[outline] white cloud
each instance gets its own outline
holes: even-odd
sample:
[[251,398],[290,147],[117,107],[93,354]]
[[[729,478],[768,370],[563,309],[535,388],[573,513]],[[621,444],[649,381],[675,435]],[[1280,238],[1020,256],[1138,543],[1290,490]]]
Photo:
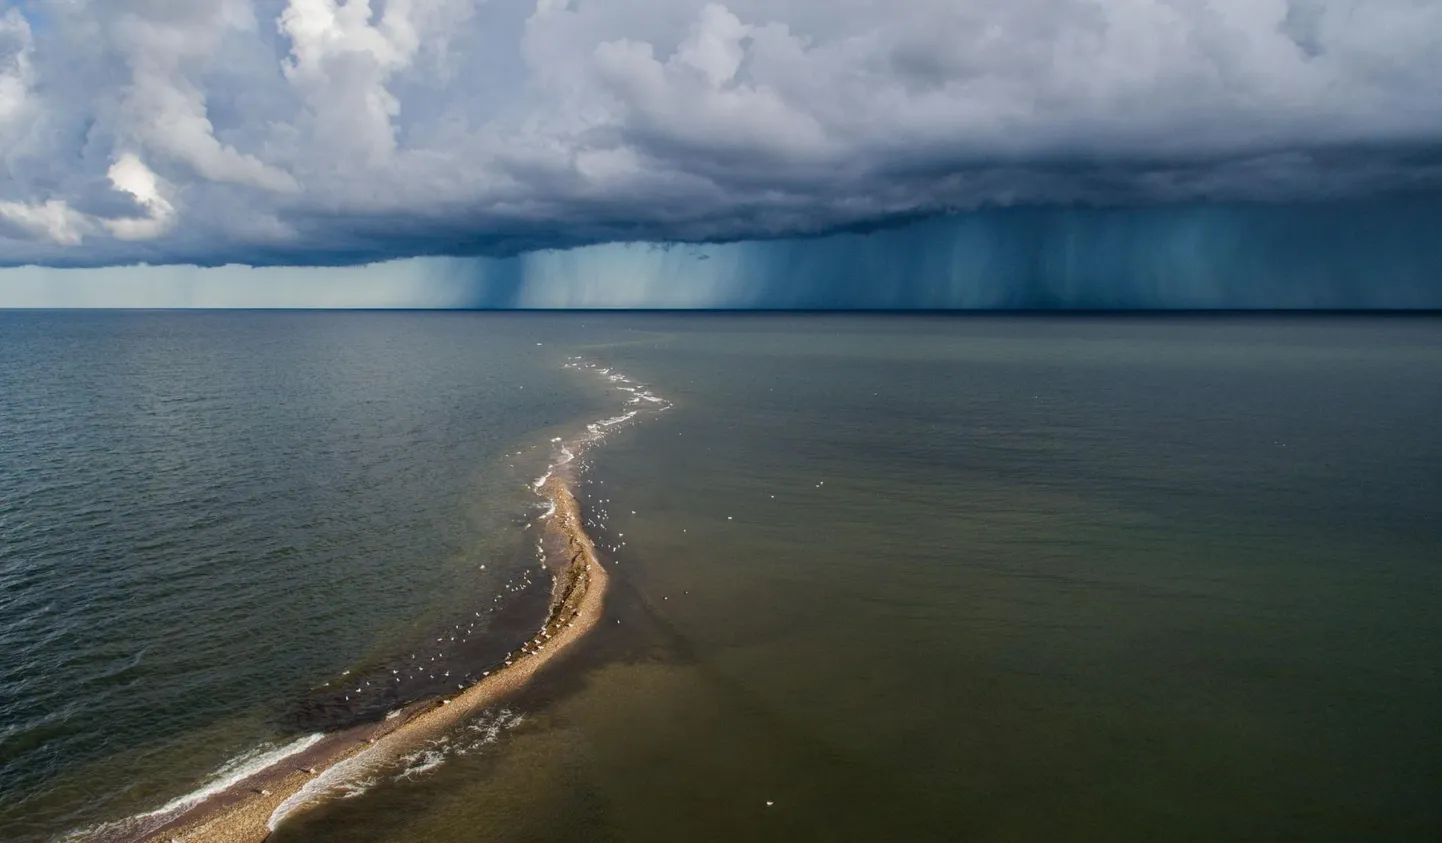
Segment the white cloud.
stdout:
[[33,38],[28,21],[15,9],[9,9],[0,19],[0,163],[8,163],[12,151],[26,131],[27,125],[34,118],[32,89],[34,74],[32,62]]
[[31,80],[31,53],[33,46],[31,31],[27,20],[15,9],[9,9],[0,20],[0,125],[17,118],[27,102]]
[[[285,66],[285,76],[301,91],[311,110],[315,139],[348,166],[385,166],[396,147],[393,119],[400,114],[400,103],[385,86],[389,76],[409,64],[420,44],[408,17],[409,2],[391,3],[373,25],[369,0],[353,0],[344,4],[331,0],[292,0],[279,19],[280,30],[291,40],[291,54]],[[345,155],[354,149],[360,157]]]
[[171,2],[121,2],[108,5],[107,34],[131,74],[120,105],[122,131],[148,149],[191,167],[200,178],[217,182],[228,182],[274,192],[298,191],[296,180],[286,172],[220,141],[209,118],[203,77],[225,38],[252,34],[256,25],[250,0],[189,0],[182,4]]
[[355,168],[371,170],[393,166],[398,143],[396,121],[402,112],[402,101],[387,87],[394,76],[412,66],[425,43],[437,54],[445,52],[451,27],[468,18],[476,3],[465,0],[392,0],[375,9],[369,0],[290,0],[275,23],[290,43],[290,52],[283,64],[284,74],[306,103],[306,114],[300,119],[310,147],[324,156],[311,159],[323,180],[333,185],[350,179]]
[[[53,199],[41,204],[29,204],[16,202],[0,201],[0,220],[10,224],[24,236],[41,238],[63,246],[74,246],[82,242],[84,232],[89,229],[89,223],[82,214],[77,213],[63,201]],[[4,229],[0,228],[0,237]]]
[[[1430,0],[693,0],[36,0],[0,16],[0,160],[10,177],[0,187],[10,226],[0,232],[0,263],[160,260],[353,261],[409,254],[489,252],[620,239],[711,239],[816,231],[892,217],[996,205],[1301,199],[1442,188],[1442,4]],[[110,166],[132,152],[157,186],[152,201],[127,188],[107,199]],[[144,216],[113,204],[139,201]]]
[[[131,197],[148,215],[141,217],[99,218],[79,212],[62,200],[53,199],[40,203],[0,201],[0,223],[8,223],[13,230],[28,239],[38,239],[66,247],[79,246],[87,236],[102,227],[118,240],[127,241],[153,240],[166,234],[177,220],[176,208],[165,195],[168,189],[154,172],[134,154],[125,153],[111,166],[107,175],[113,189]],[[0,226],[0,238],[5,236],[5,229]]]
[[174,206],[164,195],[164,189],[159,178],[135,155],[127,153],[119,158],[109,170],[108,177],[116,190],[130,195],[150,214],[146,217],[113,219],[105,220],[104,224],[118,240],[151,240],[163,235],[175,221],[176,213]]
[[711,4],[703,8],[697,22],[664,63],[655,58],[653,44],[626,40],[603,42],[594,53],[599,77],[627,106],[634,127],[679,144],[681,154],[701,156],[734,153],[776,158],[815,159],[834,155],[825,127],[813,116],[787,102],[775,86],[763,81],[743,81],[735,78],[750,53],[743,43],[754,31],[723,6]]

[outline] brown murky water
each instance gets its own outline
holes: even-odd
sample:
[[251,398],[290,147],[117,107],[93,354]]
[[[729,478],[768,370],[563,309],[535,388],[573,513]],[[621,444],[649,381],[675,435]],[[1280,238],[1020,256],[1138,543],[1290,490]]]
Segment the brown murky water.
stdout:
[[1138,840],[1429,840],[1442,830],[1442,621],[1434,608],[1442,587],[1442,441],[1431,425],[1442,405],[1442,326],[1434,320],[914,319],[823,317],[616,317],[599,323],[637,332],[584,350],[645,380],[678,404],[666,418],[622,436],[595,455],[587,493],[618,561],[609,623],[568,663],[509,707],[522,716],[420,775],[378,782],[362,796],[321,808],[281,828],[278,843],[330,841]]

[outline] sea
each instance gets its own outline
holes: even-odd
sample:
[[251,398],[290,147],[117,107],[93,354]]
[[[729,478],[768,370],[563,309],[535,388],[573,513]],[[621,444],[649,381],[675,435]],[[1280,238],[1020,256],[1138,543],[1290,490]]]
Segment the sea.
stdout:
[[537,629],[550,592],[532,532],[545,507],[533,485],[555,459],[553,441],[625,410],[613,375],[666,402],[587,452],[577,491],[611,580],[602,623],[522,691],[390,763],[340,779],[273,817],[275,843],[622,841],[1430,841],[1442,839],[1442,317],[1345,315],[973,315],[404,312],[15,312],[0,313],[0,841],[120,840],[140,822],[177,813],[339,729],[463,687]]

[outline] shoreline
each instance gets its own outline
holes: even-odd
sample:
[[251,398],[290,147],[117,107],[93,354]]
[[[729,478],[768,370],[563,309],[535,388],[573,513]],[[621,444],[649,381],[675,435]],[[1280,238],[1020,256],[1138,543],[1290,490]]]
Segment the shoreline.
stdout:
[[635,419],[672,409],[674,405],[618,371],[572,356],[562,368],[596,375],[603,386],[628,396],[618,414],[593,421],[570,437],[551,439],[553,458],[544,475],[530,484],[530,490],[546,503],[546,512],[525,526],[536,527],[542,568],[552,575],[551,594],[544,621],[477,681],[466,687],[387,710],[383,719],[295,735],[289,744],[266,750],[266,763],[220,783],[206,784],[156,810],[70,832],[56,839],[79,843],[263,843],[290,817],[317,806],[355,782],[400,762],[425,742],[443,739],[457,724],[513,697],[560,654],[591,631],[601,621],[609,579],[577,498],[577,480],[586,467],[583,454]]
[[542,668],[588,632],[600,621],[609,577],[586,530],[579,505],[563,466],[557,466],[536,488],[555,508],[545,520],[547,533],[565,560],[565,567],[557,574],[551,609],[540,631],[508,656],[502,666],[456,695],[402,707],[383,721],[326,734],[313,745],[209,797],[139,837],[119,839],[159,843],[262,843],[287,816],[304,809],[304,803],[287,805],[292,800],[304,797],[307,786],[325,783],[326,774],[356,763],[385,763],[420,741],[430,739],[522,688]]

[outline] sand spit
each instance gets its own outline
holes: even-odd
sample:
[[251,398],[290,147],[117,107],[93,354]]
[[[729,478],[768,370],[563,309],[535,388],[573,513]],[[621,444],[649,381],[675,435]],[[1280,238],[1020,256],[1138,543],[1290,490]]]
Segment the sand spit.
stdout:
[[580,508],[564,471],[553,471],[538,488],[555,508],[545,522],[548,537],[570,560],[557,575],[551,610],[541,631],[508,657],[504,665],[458,695],[409,706],[387,720],[329,734],[308,749],[221,792],[138,839],[153,843],[260,843],[270,835],[272,822],[278,823],[289,811],[276,812],[310,783],[340,763],[355,760],[383,762],[396,757],[418,743],[441,735],[461,720],[492,705],[518,689],[555,656],[590,630],[601,617],[608,576],[600,564],[593,542],[584,529]]

